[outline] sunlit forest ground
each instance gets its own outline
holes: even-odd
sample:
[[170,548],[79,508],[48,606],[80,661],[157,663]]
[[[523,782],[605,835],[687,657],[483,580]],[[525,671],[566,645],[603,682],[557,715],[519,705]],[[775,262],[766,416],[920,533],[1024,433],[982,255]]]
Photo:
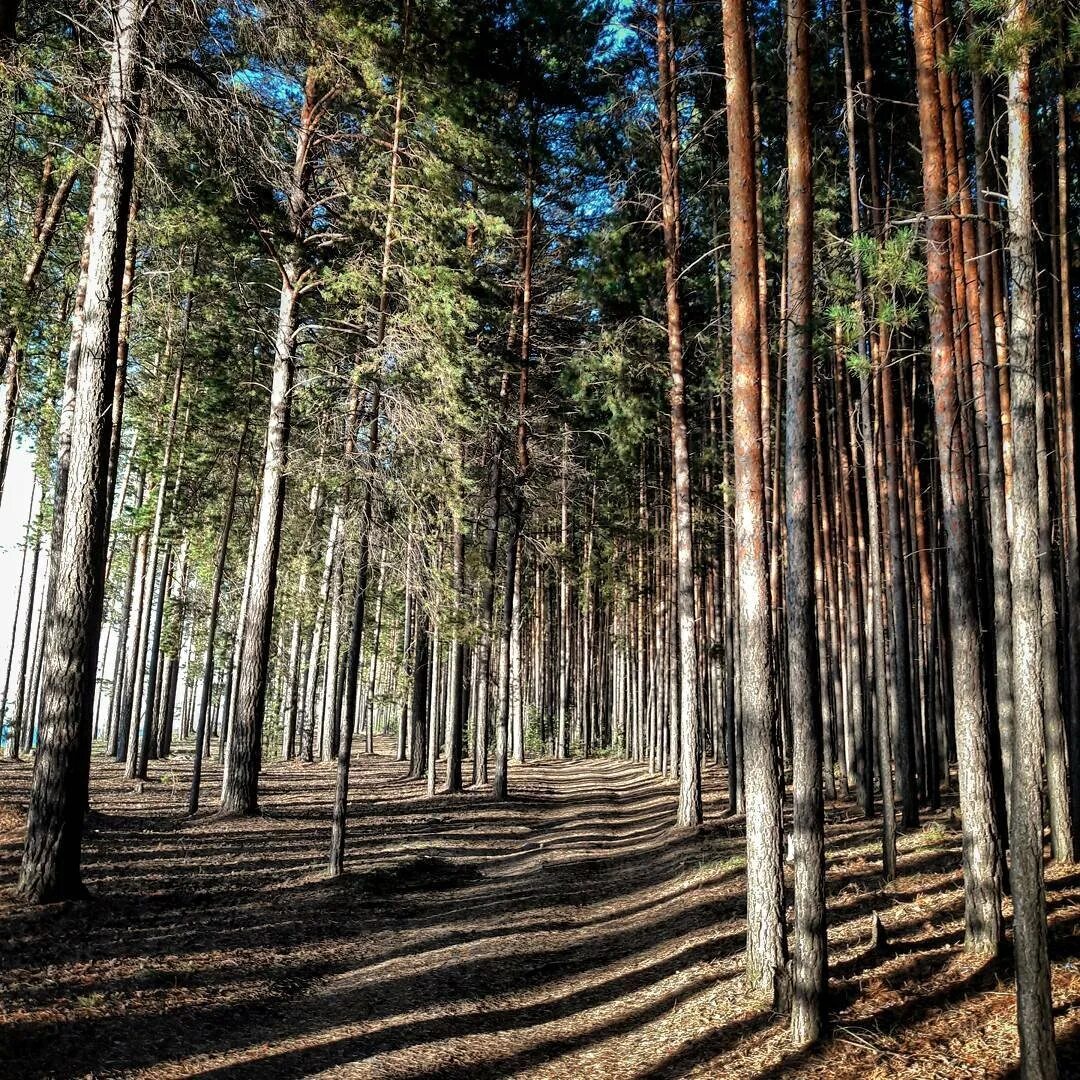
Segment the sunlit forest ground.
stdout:
[[[184,819],[191,753],[153,764],[141,791],[95,755],[84,868],[91,902],[34,909],[16,903],[13,890],[25,819],[30,766],[0,765],[0,1077],[560,1077],[985,1077],[1010,1076],[1018,1048],[1009,957],[992,962],[963,954],[959,821],[951,806],[901,838],[900,876],[886,885],[879,873],[877,829],[846,804],[828,808],[828,848],[832,1032],[822,1049],[798,1055],[789,1050],[786,1020],[748,1000],[742,986],[745,850],[741,818],[724,818],[723,775],[706,769],[706,827],[695,835],[674,832],[675,787],[618,760],[541,761],[512,769],[512,800],[499,806],[480,792],[428,800],[386,743],[356,765],[346,876],[332,883],[324,876],[333,776],[321,766],[271,765],[262,780],[264,814],[257,820]],[[1048,901],[1057,1035],[1063,1076],[1080,1076],[1080,871],[1050,866]],[[206,777],[209,792],[221,776],[215,764]],[[884,932],[873,941],[874,912]]]

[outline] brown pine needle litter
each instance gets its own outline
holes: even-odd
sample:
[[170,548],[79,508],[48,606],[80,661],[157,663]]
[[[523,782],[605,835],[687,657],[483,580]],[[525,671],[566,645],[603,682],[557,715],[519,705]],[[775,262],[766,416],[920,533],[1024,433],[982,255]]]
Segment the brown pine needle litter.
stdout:
[[[745,995],[742,982],[745,846],[740,819],[723,817],[723,776],[706,769],[706,825],[694,835],[673,832],[675,786],[615,760],[529,763],[511,770],[511,802],[497,806],[481,790],[429,800],[381,744],[375,757],[356,760],[345,877],[332,883],[324,876],[334,775],[327,765],[273,764],[262,783],[263,816],[253,820],[184,819],[190,755],[152,764],[149,781],[137,792],[114,765],[95,757],[85,863],[91,902],[32,909],[14,898],[30,772],[27,764],[0,765],[0,1076],[16,1077],[553,1077],[854,1077],[875,1080],[1010,1076],[1018,1050],[1009,958],[994,962],[964,953],[958,820],[948,807],[900,840],[899,877],[882,885],[876,828],[841,805],[828,808],[831,1034],[812,1052],[791,1051],[785,1018]],[[1080,876],[1074,867],[1047,864],[1056,1025],[1063,1076],[1080,1075]],[[220,774],[211,766],[204,790],[209,805]],[[872,942],[875,913],[882,933]]]

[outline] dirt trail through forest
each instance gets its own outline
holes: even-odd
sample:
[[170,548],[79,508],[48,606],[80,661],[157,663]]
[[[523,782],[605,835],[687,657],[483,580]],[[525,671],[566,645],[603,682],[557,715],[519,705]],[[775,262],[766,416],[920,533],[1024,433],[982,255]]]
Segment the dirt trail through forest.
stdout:
[[[835,1027],[832,1041],[812,1054],[791,1053],[783,1020],[745,997],[742,988],[744,850],[740,820],[722,818],[723,791],[706,769],[706,827],[694,836],[673,832],[675,788],[617,760],[538,762],[512,769],[512,801],[498,806],[480,792],[428,800],[384,747],[355,766],[346,876],[334,883],[324,877],[333,777],[328,766],[272,765],[266,772],[259,820],[183,819],[191,757],[152,764],[150,781],[136,792],[115,766],[95,758],[85,865],[92,902],[33,910],[13,898],[30,773],[26,766],[0,765],[0,1077],[26,1077],[540,1077],[806,1076],[915,1077],[1006,1076],[1016,1051],[1009,967],[963,956],[958,828],[946,813],[901,841],[900,878],[881,888],[874,830],[846,807],[830,809],[830,933]],[[1080,1075],[1079,873],[1050,867],[1049,894],[1059,1035],[1065,1075]],[[882,918],[888,943],[872,947],[868,928],[873,910]],[[205,791],[211,798],[220,774],[211,768]]]

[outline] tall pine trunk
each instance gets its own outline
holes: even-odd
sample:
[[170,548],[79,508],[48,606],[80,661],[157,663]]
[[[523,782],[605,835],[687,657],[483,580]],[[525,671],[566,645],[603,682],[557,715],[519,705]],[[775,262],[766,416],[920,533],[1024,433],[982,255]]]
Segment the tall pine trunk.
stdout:
[[[261,765],[261,745],[286,478],[299,300],[305,277],[295,250],[281,259],[281,285],[273,356],[271,390],[266,443],[248,602],[241,634],[243,662],[237,676],[239,684],[228,749],[228,768],[221,799],[222,814],[249,815],[258,813],[258,777]],[[300,248],[310,212],[307,188],[310,181],[309,157],[325,98],[318,98],[314,68],[307,75],[288,203],[292,248]]]
[[824,1024],[827,951],[822,773],[822,737],[814,611],[812,439],[810,417],[812,400],[813,236],[812,145],[810,121],[810,14],[808,0],[787,0],[787,66],[788,264],[785,500],[788,562],[786,585],[787,646],[792,734],[793,845],[795,881],[791,1037],[798,1048],[818,1040]]
[[97,172],[78,365],[65,510],[52,570],[54,583],[48,612],[47,655],[43,661],[43,707],[18,890],[23,897],[37,903],[82,896],[81,851],[83,820],[87,809],[94,682],[104,594],[104,553],[107,543],[107,494],[112,395],[120,320],[126,231],[135,169],[135,122],[141,71],[139,4],[134,0],[119,0],[114,12],[114,29]]
[[[1040,600],[1040,567],[1037,436],[1039,383],[1036,346],[1036,290],[1033,198],[1031,185],[1030,62],[1027,47],[1022,47],[1008,78],[1008,236],[1011,276],[1009,334],[1009,364],[1013,427],[1013,467],[1011,573],[1013,616],[1013,680],[1016,709],[1013,737],[1012,797],[1009,824],[1017,993],[1017,1025],[1019,1030],[1021,1074],[1027,1079],[1050,1080],[1057,1076],[1047,940],[1045,893],[1043,875],[1042,762],[1043,743],[1042,612]],[[1013,0],[1009,16],[1010,29],[1023,34],[1028,16],[1027,0]]]
[[744,0],[723,0],[723,27],[727,101],[731,238],[732,363],[735,481],[736,563],[738,568],[740,708],[743,732],[747,862],[747,928],[746,973],[750,990],[779,1004],[786,995],[786,947],[783,900],[781,795],[777,764],[777,716],[774,686],[765,521],[759,344],[755,169],[750,77],[750,49]]
[[525,182],[525,205],[522,270],[519,388],[516,439],[516,465],[510,511],[504,589],[503,623],[501,630],[498,691],[496,701],[494,799],[502,801],[508,797],[508,752],[511,699],[511,642],[515,616],[514,605],[520,544],[525,512],[525,487],[530,471],[525,410],[527,401],[529,375],[533,261],[536,214],[534,203],[534,168],[533,151],[537,133],[535,118],[531,123]]
[[661,182],[661,195],[665,257],[665,303],[670,374],[669,400],[671,429],[676,576],[675,589],[677,632],[679,747],[679,796],[675,825],[685,828],[699,825],[702,819],[697,645],[691,504],[691,485],[683,346],[682,308],[679,295],[680,259],[680,201],[678,163],[679,144],[675,57],[667,15],[667,0],[657,0]]
[[936,442],[941,494],[941,517],[945,541],[951,676],[961,810],[965,826],[964,862],[966,944],[975,951],[997,953],[1002,939],[1001,908],[1002,865],[994,803],[989,733],[983,693],[970,508],[966,470],[960,438],[956,364],[953,347],[951,267],[945,193],[941,119],[934,40],[933,12],[929,0],[916,0],[913,6],[925,211],[927,219],[927,279],[930,307],[930,352]]

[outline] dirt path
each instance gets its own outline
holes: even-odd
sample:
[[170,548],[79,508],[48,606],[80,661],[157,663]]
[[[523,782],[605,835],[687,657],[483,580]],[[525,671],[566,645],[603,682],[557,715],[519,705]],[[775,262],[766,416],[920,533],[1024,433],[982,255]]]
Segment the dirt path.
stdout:
[[[357,760],[346,876],[333,884],[324,877],[332,786],[327,766],[274,766],[265,775],[262,818],[252,821],[182,820],[190,760],[156,764],[142,792],[132,791],[112,765],[96,761],[85,875],[95,901],[37,912],[13,899],[28,779],[27,767],[0,765],[0,1076],[295,1077],[671,1077],[684,1075],[945,1077],[1006,1075],[1016,1049],[1008,971],[962,955],[957,830],[946,817],[901,840],[901,878],[880,892],[874,831],[839,807],[830,826],[830,910],[836,1014],[835,1039],[813,1055],[791,1055],[782,1020],[744,997],[741,984],[744,844],[739,821],[723,822],[714,777],[706,785],[708,827],[695,836],[673,833],[674,790],[636,768],[617,761],[541,762],[513,769],[511,802],[497,807],[478,792],[428,801],[383,747],[380,756]],[[1074,932],[1080,915],[1080,874],[1051,869],[1056,998],[1066,1063],[1075,1061],[1080,1018],[1080,976]],[[879,910],[890,942],[874,951],[869,944],[869,913]],[[213,794],[219,774],[211,768],[206,791]]]

